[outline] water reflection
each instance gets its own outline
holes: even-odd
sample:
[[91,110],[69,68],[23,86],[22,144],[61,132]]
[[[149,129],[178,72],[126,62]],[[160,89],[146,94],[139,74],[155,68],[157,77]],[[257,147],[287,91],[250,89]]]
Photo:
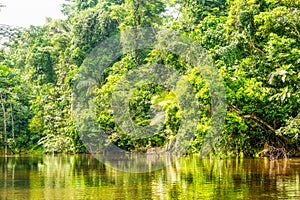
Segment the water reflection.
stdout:
[[65,155],[53,156],[48,155],[40,157],[18,157],[0,158],[0,165],[1,169],[0,180],[0,199],[86,199],[122,199],[126,200],[139,199],[183,199],[187,200],[192,199],[300,199],[299,179],[300,165],[300,159],[270,161],[266,159],[222,160],[216,159],[212,160],[208,159],[201,159],[197,156],[192,156],[181,158],[165,168],[165,169],[153,172],[136,174],[116,171],[100,163],[92,155],[77,155],[69,156]]

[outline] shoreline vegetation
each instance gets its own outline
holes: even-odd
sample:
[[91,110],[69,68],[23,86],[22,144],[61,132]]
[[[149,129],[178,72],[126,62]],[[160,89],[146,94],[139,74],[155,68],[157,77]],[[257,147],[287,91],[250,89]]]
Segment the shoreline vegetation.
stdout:
[[[191,155],[195,156],[199,156],[200,159],[208,159],[206,158],[215,159],[235,159],[240,158],[238,159],[249,158],[268,158],[270,161],[275,160],[287,159],[298,158],[300,157],[300,153],[298,152],[291,154],[291,152],[287,152],[286,149],[282,148],[277,148],[272,146],[268,146],[268,147],[259,152],[255,155],[251,157],[246,157],[241,153],[240,155],[236,156],[228,156],[225,154],[216,154],[210,153],[210,154],[203,157],[198,153],[189,153],[181,155],[183,156],[187,156]],[[70,153],[56,152],[45,152],[43,148],[38,149],[40,150],[33,150],[23,151],[17,152],[17,153],[10,150],[6,155],[4,151],[0,151],[0,157],[31,156],[54,155],[58,156],[61,155],[97,155],[101,154],[105,155],[110,153],[102,153],[84,152],[76,153],[68,152]],[[172,153],[170,152],[163,152],[161,147],[157,148],[151,148],[147,149],[147,152],[127,152],[127,155],[138,155],[141,153],[150,156],[152,155],[157,157],[158,156],[172,155]]]
[[[111,103],[113,92],[124,76],[141,65],[161,64],[175,70],[191,84],[199,105],[199,111],[190,114],[197,117],[198,122],[191,145],[187,149],[188,154],[200,153],[205,137],[210,129],[211,116],[215,112],[212,107],[211,93],[201,73],[193,68],[192,64],[174,53],[162,50],[161,45],[165,44],[166,39],[162,30],[166,27],[190,38],[201,45],[211,56],[223,82],[226,92],[227,111],[223,130],[220,134],[220,138],[210,154],[218,157],[267,157],[271,160],[300,156],[300,44],[300,1],[290,0],[184,0],[158,0],[154,1],[138,0],[93,0],[87,1],[70,0],[62,6],[62,11],[66,16],[65,20],[47,18],[45,26],[32,26],[26,30],[6,26],[0,30],[1,41],[0,48],[0,154],[6,155],[15,154],[64,153],[68,154],[87,153],[87,147],[81,140],[75,121],[72,108],[76,78],[86,57],[99,44],[119,32],[141,28],[153,27],[158,30],[156,46],[151,49],[136,50],[122,55],[104,71],[97,88],[92,91],[95,97],[97,121],[107,138],[105,145],[112,144],[129,152],[149,152],[169,146],[177,135],[182,119],[182,111],[176,95],[169,89],[157,84],[140,84],[132,94],[128,104],[131,120],[138,126],[151,126],[156,113],[163,112],[164,116],[161,130],[146,138],[138,138],[121,130],[115,119]],[[126,41],[120,37],[120,41],[126,49]],[[158,121],[162,119],[160,115]]]

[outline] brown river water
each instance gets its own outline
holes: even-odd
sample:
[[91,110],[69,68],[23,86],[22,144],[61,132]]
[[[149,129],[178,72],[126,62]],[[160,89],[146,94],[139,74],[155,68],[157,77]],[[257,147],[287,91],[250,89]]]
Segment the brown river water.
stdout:
[[161,200],[170,199],[190,200],[195,199],[223,199],[227,200],[236,199],[300,199],[300,159],[293,159],[273,161],[266,159],[201,159],[195,155],[183,157],[166,167],[157,171],[145,173],[130,173],[118,171],[106,166],[90,155],[43,155],[45,156],[7,157],[9,158],[0,157],[0,199],[11,200],[39,199],[48,200],[56,199],[61,200],[78,199],[82,200],[87,199],[101,199],[106,200],[115,199],[124,200],[155,199]]

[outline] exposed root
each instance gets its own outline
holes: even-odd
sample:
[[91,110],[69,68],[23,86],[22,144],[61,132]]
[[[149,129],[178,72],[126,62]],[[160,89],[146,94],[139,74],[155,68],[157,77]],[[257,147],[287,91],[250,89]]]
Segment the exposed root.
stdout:
[[291,152],[287,151],[284,147],[280,148],[277,148],[273,146],[268,146],[268,147],[261,151],[258,155],[262,157],[269,157],[270,160],[287,159],[289,156]]

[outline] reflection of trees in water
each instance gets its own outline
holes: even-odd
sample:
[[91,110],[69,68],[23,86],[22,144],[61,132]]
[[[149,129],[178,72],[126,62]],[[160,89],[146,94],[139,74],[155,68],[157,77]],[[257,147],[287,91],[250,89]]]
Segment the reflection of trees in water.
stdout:
[[[39,158],[23,157],[1,157],[0,160],[0,171],[1,169],[0,178],[0,199],[19,199],[12,191],[14,190],[29,189],[31,184],[30,177],[30,170],[36,171],[38,166]],[[29,199],[30,194],[28,190],[22,193],[22,198],[25,199]]]
[[[275,199],[278,197],[299,196],[299,176],[296,166],[292,161],[286,160],[270,161],[267,159],[235,160],[237,159],[225,160],[208,160],[210,159],[201,160],[197,157],[188,157],[179,162],[178,166],[170,166],[170,169],[163,173],[166,178],[154,179],[151,184],[154,185],[154,191],[164,194],[168,194],[170,198],[181,199],[210,198],[208,199],[231,199],[235,198],[246,199],[259,199],[263,197],[268,199]],[[157,180],[165,180],[163,181],[157,182]]]
[[[59,198],[62,199],[81,199],[84,197],[88,199],[114,199],[118,198],[127,199],[224,199],[261,199],[262,197],[267,199],[292,198],[299,195],[299,160],[284,160],[270,161],[267,159],[246,159],[242,160],[230,159],[226,160],[212,159],[201,159],[197,156],[192,156],[184,157],[170,164],[167,168],[153,172],[136,174],[117,171],[105,166],[91,155],[73,155],[73,156],[61,155],[55,156],[49,155],[41,157],[25,157],[8,158],[7,163],[3,157],[0,161],[0,199],[18,199],[20,197],[16,191],[22,191],[22,198],[47,199]],[[166,160],[166,162],[171,162],[171,160]]]

